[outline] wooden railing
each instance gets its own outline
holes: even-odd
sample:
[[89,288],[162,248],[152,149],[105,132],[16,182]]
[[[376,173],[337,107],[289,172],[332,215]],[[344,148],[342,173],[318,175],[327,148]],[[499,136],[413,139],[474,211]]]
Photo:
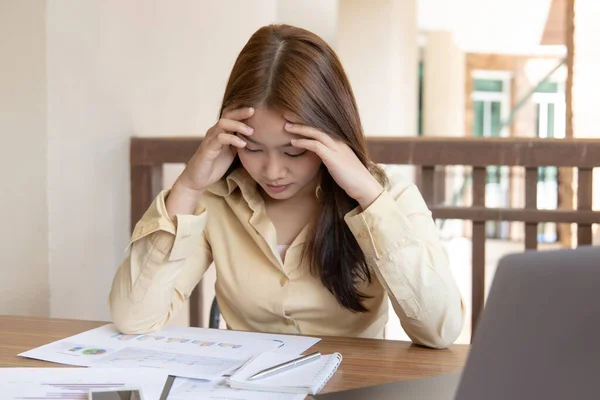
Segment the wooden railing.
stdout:
[[[486,221],[520,221],[525,223],[525,248],[537,249],[537,225],[544,222],[573,223],[578,224],[578,245],[587,245],[592,243],[592,224],[600,222],[600,212],[592,211],[592,169],[600,166],[600,140],[516,139],[448,138],[382,138],[369,137],[368,145],[371,158],[378,163],[416,166],[419,187],[433,214],[435,219],[456,219],[472,221],[472,325],[474,329],[484,305]],[[162,165],[169,163],[186,163],[202,141],[198,138],[132,138],[130,151],[131,181],[131,230],[161,189],[162,183]],[[539,166],[575,167],[578,171],[577,210],[537,210],[537,192],[538,170]],[[525,208],[485,208],[486,167],[494,165],[525,167]],[[443,189],[443,174],[436,173],[440,166],[472,166],[472,206],[466,207],[445,206],[440,204],[440,193]],[[192,326],[200,326],[200,299],[196,289],[190,302],[190,322]]]

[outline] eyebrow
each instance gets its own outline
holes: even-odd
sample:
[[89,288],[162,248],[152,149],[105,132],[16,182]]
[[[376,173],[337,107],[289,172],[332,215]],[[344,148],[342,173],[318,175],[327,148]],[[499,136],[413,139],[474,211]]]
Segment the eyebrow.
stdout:
[[[263,144],[248,136],[237,134],[237,136],[246,141],[257,145],[261,145],[262,146]],[[291,142],[286,144],[278,146],[276,147],[278,148],[283,148],[294,147],[291,143]]]

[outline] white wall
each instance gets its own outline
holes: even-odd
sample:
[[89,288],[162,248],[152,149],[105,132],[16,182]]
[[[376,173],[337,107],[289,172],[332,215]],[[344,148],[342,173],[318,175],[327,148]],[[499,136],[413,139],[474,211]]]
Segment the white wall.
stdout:
[[0,235],[0,314],[10,314],[34,316],[48,316],[48,271],[46,183],[46,105],[45,2],[36,0],[20,0],[16,1],[0,1],[0,52],[1,56],[0,77],[0,179],[2,190],[0,197],[2,227]]
[[358,0],[341,0],[339,6],[338,29],[335,47],[349,77],[357,102],[365,132],[373,136],[413,136],[417,134],[418,62],[416,11],[416,0],[376,0],[369,2]]
[[275,0],[252,1],[168,1],[120,0],[100,1],[54,0],[48,2],[47,18],[48,88],[48,180],[50,263],[51,317],[108,319],[107,297],[113,275],[122,259],[129,234],[129,202],[128,141],[131,136],[159,136],[202,135],[215,120],[226,79],[237,53],[256,29],[275,20]]
[[277,22],[298,26],[311,31],[315,33],[321,37],[333,47],[335,44],[337,30],[338,4],[339,0],[277,0]]

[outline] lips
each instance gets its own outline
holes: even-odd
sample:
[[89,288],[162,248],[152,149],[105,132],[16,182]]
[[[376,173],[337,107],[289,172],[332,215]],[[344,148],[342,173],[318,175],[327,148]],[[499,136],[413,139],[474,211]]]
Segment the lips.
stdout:
[[288,188],[290,186],[288,185],[272,185],[266,184],[266,186],[269,191],[277,193],[282,192]]

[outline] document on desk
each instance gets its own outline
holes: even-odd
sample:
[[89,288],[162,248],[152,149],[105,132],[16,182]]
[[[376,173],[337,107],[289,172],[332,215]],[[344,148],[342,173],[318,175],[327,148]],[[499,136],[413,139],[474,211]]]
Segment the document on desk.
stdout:
[[257,391],[234,389],[228,386],[224,380],[214,381],[210,381],[182,378],[176,378],[170,391],[167,400],[187,400],[206,399],[221,400],[225,399],[240,400],[303,400],[307,397],[302,394],[297,394]]
[[280,351],[300,353],[316,343],[321,339],[308,337],[198,328],[168,327],[160,331],[146,334],[123,334],[110,324],[86,332],[39,347],[20,354],[19,356],[64,364],[91,367],[140,367],[165,368],[171,375],[190,378],[214,380],[232,372],[253,356],[264,351]]
[[65,368],[0,368],[0,397],[4,400],[20,400],[33,399],[37,400],[52,399],[88,400],[88,393],[90,389],[110,389],[135,388],[140,389],[145,399],[150,400],[159,400],[168,376],[166,370],[154,369],[141,369],[121,368],[107,369]]

